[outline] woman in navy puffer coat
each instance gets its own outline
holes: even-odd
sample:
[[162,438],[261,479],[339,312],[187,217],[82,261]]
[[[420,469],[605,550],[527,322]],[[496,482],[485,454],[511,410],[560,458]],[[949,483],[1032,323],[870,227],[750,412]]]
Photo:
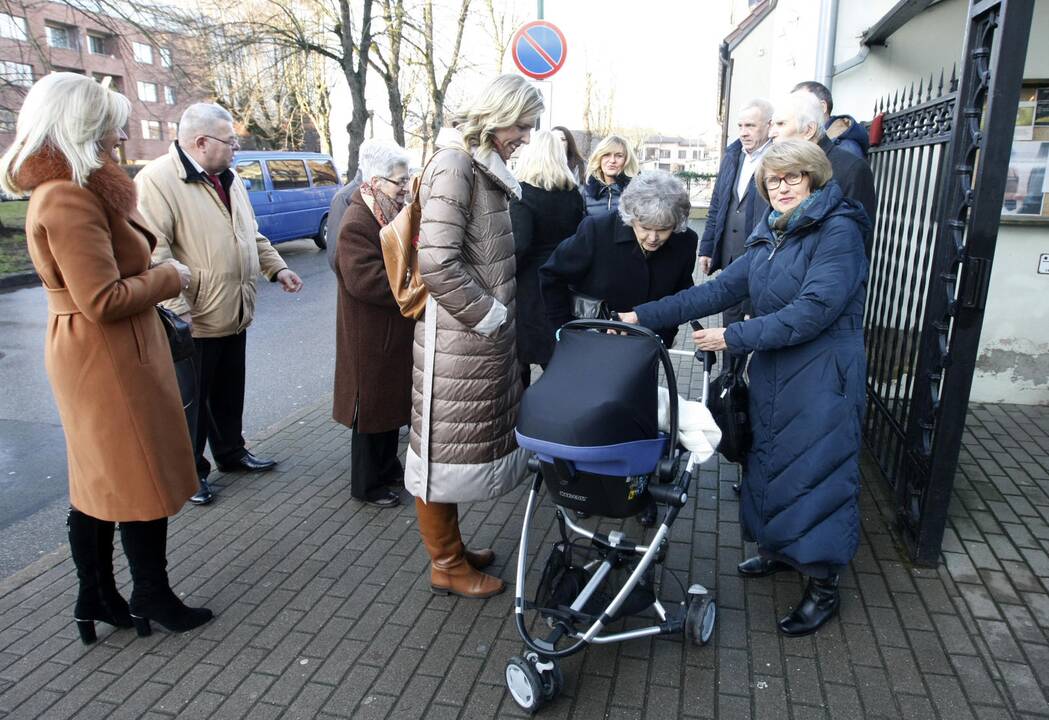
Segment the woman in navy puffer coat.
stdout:
[[760,555],[739,565],[740,574],[754,577],[793,568],[810,577],[805,594],[792,613],[778,624],[788,636],[812,633],[836,613],[838,605],[837,574],[854,556],[859,542],[859,457],[865,397],[865,355],[862,326],[868,268],[863,239],[869,223],[860,205],[843,197],[823,152],[814,143],[782,140],[769,149],[754,177],[759,190],[773,208],[747,241],[747,252],[711,281],[623,314],[623,319],[657,329],[676,327],[689,319],[707,316],[749,299],[754,316],[725,328],[697,331],[694,335],[698,348],[753,354],[749,368],[751,424],[755,438],[745,466],[740,516],[746,538],[758,543]]

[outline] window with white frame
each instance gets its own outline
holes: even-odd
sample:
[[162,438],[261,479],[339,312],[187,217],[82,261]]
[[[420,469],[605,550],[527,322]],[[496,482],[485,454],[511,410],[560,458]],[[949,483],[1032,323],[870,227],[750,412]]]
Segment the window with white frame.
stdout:
[[158,49],[159,60],[162,67],[170,68],[172,64],[171,49],[162,47]]
[[148,140],[157,140],[161,139],[161,128],[160,121],[142,119],[141,124],[142,138]]
[[27,64],[5,61],[0,61],[0,81],[12,85],[28,87],[33,84],[33,73],[32,66]]
[[174,87],[170,86],[164,86],[164,102],[170,105],[174,105],[176,101],[175,98],[175,91]]
[[14,111],[6,109],[0,109],[0,133],[14,133],[16,130],[17,115]]
[[111,48],[112,42],[110,38],[106,36],[88,33],[88,49],[91,54],[108,56],[112,55]]
[[73,50],[77,49],[77,32],[76,28],[63,25],[53,24],[47,24],[45,28],[48,47]]
[[170,121],[166,123],[166,127],[168,139],[175,140],[177,139],[178,128],[178,124],[175,122],[170,122]]
[[136,62],[142,64],[153,64],[153,48],[147,44],[136,42],[132,42],[133,55]]
[[25,17],[13,16],[7,13],[0,13],[0,37],[23,41],[27,41],[27,27]]
[[154,83],[141,81],[137,81],[138,96],[141,101],[146,102],[157,102],[157,85]]

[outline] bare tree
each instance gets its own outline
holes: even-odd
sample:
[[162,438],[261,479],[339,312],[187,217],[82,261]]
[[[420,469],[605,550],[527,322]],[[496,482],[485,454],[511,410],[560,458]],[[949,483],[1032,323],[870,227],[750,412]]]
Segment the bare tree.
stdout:
[[604,91],[597,85],[592,74],[588,71],[585,75],[584,90],[583,118],[583,126],[585,150],[581,149],[581,153],[585,156],[589,155],[595,139],[603,137],[611,133],[614,127],[614,89]]
[[405,146],[406,97],[402,87],[402,50],[405,46],[406,12],[404,0],[380,0],[384,27],[381,34],[376,33],[372,51],[371,65],[382,79],[386,87],[390,114],[390,123],[395,141],[400,145]]
[[495,70],[500,75],[503,71],[503,65],[505,56],[517,28],[521,21],[517,13],[516,1],[510,0],[508,9],[506,2],[500,3],[502,10],[497,12],[494,0],[484,0],[485,20],[485,28],[492,44]]
[[422,33],[423,39],[423,63],[432,111],[429,120],[430,136],[434,139],[444,124],[448,89],[454,77],[460,69],[462,39],[472,0],[461,0],[449,60],[444,66],[443,71],[438,69],[437,50],[435,44],[433,4],[432,0],[424,0]]

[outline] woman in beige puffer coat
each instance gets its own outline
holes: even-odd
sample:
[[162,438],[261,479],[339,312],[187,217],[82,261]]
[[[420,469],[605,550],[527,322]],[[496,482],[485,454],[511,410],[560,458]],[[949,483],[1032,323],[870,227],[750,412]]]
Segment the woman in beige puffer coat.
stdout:
[[515,285],[514,245],[508,208],[510,197],[520,197],[520,187],[504,163],[521,144],[526,143],[543,106],[540,94],[518,75],[503,75],[490,82],[462,115],[458,128],[444,128],[437,138],[438,152],[424,171],[420,193],[422,208],[419,254],[420,275],[430,294],[423,319],[415,326],[412,429],[406,461],[405,486],[415,496],[420,532],[431,558],[431,588],[437,593],[486,598],[504,591],[504,581],[479,571],[495,559],[492,550],[466,551],[459,529],[457,503],[495,498],[515,487],[525,475],[527,456],[516,445],[514,431],[522,386],[516,361],[514,313]]

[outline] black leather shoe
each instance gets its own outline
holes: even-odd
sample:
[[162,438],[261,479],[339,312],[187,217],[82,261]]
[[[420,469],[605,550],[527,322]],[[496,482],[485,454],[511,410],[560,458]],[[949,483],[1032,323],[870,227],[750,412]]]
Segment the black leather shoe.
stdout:
[[793,569],[789,564],[773,560],[767,560],[759,556],[755,556],[744,561],[737,566],[737,570],[739,574],[745,577],[762,577]]
[[190,502],[196,505],[205,505],[211,503],[214,499],[214,494],[208,482],[204,479],[200,479],[198,492],[189,499]]
[[259,458],[246,450],[244,455],[233,463],[226,464],[218,463],[218,468],[223,472],[235,472],[239,471],[252,472],[259,472],[271,470],[276,467],[277,462],[271,459]]
[[783,634],[793,637],[805,636],[815,632],[836,614],[840,604],[840,598],[838,588],[838,576],[835,574],[826,579],[809,578],[805,593],[792,613],[779,621],[778,628]]
[[384,509],[388,508],[392,508],[400,505],[400,498],[398,494],[390,490],[386,490],[369,499],[363,500],[367,504]]

